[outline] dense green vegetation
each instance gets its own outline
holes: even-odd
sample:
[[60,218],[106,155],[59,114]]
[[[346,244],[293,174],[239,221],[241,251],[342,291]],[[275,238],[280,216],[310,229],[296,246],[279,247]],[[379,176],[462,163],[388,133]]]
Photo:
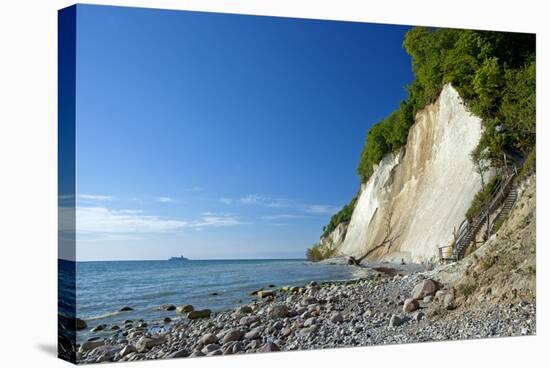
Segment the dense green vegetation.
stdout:
[[527,157],[519,174],[519,178],[520,180],[524,179],[528,176],[536,171],[536,150],[534,149],[533,148]]
[[335,254],[335,249],[329,249],[325,247],[323,247],[318,243],[312,246],[312,247],[307,249],[306,252],[306,256],[307,260],[314,262],[317,262],[322,260],[325,259],[333,257]]
[[[536,72],[535,49],[535,36],[530,34],[452,29],[434,29],[423,27],[415,27],[406,34],[403,46],[411,57],[415,79],[408,88],[408,99],[400,103],[398,109],[369,129],[357,170],[362,182],[366,182],[373,173],[373,166],[379,163],[385,154],[398,151],[406,142],[409,130],[414,122],[416,113],[429,103],[435,101],[445,83],[451,83],[465,101],[470,110],[483,119],[485,129],[480,143],[472,155],[472,159],[478,166],[480,174],[490,166],[498,168],[503,165],[504,152],[520,158],[527,158],[525,164],[532,173],[535,167]],[[323,230],[323,236],[328,235],[339,223],[349,221],[356,203],[355,199],[331,218],[330,222]],[[475,216],[494,183],[490,182],[473,202],[468,215]]]
[[352,198],[349,204],[345,205],[340,211],[331,217],[329,224],[324,227],[322,237],[328,236],[340,223],[350,222],[352,214],[355,208],[357,200],[357,195]]
[[416,78],[408,88],[408,99],[400,103],[399,108],[369,130],[358,168],[358,173],[362,181],[367,181],[373,171],[373,165],[378,163],[385,154],[396,151],[405,144],[410,126],[414,123],[415,114],[438,96],[444,84],[451,82],[465,100],[471,111],[482,118],[486,126],[486,130],[478,148],[479,154],[496,166],[502,164],[503,150],[508,149],[525,156],[535,147],[535,35],[511,33],[446,29],[431,29],[423,27],[415,27],[407,33],[403,45],[407,52],[411,55],[413,68]]
[[485,185],[481,191],[476,194],[469,208],[466,213],[466,218],[471,221],[485,209],[490,203],[494,189],[498,186],[501,181],[501,177],[497,175],[493,177],[491,181]]

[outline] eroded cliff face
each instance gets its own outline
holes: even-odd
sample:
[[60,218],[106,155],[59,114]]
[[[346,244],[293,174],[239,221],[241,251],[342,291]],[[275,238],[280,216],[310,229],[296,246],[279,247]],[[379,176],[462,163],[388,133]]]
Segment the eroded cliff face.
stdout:
[[348,225],[347,223],[341,223],[327,236],[320,239],[320,244],[325,250],[334,251],[338,250],[341,246],[346,236]]
[[345,238],[338,237],[337,252],[342,255],[361,256],[370,251],[369,259],[388,260],[402,260],[416,262],[436,261],[439,247],[448,244],[453,238],[453,229],[459,227],[472,200],[481,187],[481,178],[475,171],[469,154],[477,146],[482,134],[482,120],[468,112],[456,90],[450,85],[445,85],[437,101],[427,106],[417,114],[415,123],[410,130],[406,146],[397,155],[389,154],[383,159],[367,182],[362,185],[357,204],[349,224],[338,230],[340,234],[345,233]]

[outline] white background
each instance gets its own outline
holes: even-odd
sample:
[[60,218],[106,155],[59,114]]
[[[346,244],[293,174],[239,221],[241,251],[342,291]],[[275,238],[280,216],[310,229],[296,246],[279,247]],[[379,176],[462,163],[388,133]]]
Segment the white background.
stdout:
[[[46,0],[37,1],[3,0],[0,4],[0,152],[0,296],[0,365],[7,367],[21,366],[38,367],[69,366],[56,358],[56,309],[57,251],[56,238],[57,216],[56,206],[57,80],[57,9],[73,4],[68,1]],[[548,224],[548,216],[542,213],[548,206],[548,196],[543,189],[549,187],[545,161],[548,157],[548,110],[543,101],[549,102],[548,84],[549,44],[548,10],[544,10],[545,1],[442,1],[396,0],[368,1],[301,1],[297,0],[229,1],[108,1],[113,5],[124,5],[313,18],[533,32],[537,32],[538,100],[538,195],[537,297],[538,303],[537,336],[461,342],[434,343],[286,353],[129,363],[123,366],[158,367],[202,367],[225,366],[232,367],[353,366],[364,367],[409,365],[426,367],[483,366],[541,366],[543,357],[547,357],[550,338],[548,318],[548,272],[543,265],[548,265]]]

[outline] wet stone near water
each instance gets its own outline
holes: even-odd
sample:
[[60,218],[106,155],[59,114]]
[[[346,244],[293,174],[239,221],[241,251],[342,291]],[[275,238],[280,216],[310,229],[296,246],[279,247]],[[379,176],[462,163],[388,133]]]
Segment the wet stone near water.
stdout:
[[[413,274],[407,278],[384,276],[373,276],[346,283],[330,282],[319,285],[312,284],[305,288],[315,295],[294,293],[291,287],[272,290],[272,296],[268,298],[257,297],[255,301],[228,311],[215,313],[208,310],[189,310],[188,317],[195,311],[195,318],[185,318],[172,321],[165,330],[152,330],[153,324],[144,321],[136,324],[131,321],[120,326],[120,334],[124,339],[111,336],[84,343],[78,348],[82,363],[147,360],[162,357],[193,357],[324,348],[445,340],[451,338],[477,338],[529,334],[535,331],[535,304],[525,303],[521,305],[500,305],[491,310],[457,311],[447,306],[457,307],[447,291],[439,292],[432,302],[425,304],[426,293],[436,295],[431,285],[427,285]],[[405,299],[415,292],[423,305],[438,306],[439,317],[429,317],[423,312],[417,299]],[[388,302],[404,299],[404,303]]]

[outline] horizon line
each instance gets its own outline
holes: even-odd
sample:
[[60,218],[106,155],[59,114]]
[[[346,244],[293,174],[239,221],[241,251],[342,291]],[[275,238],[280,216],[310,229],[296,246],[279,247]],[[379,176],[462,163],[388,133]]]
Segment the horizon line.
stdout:
[[[260,260],[308,260],[304,257],[300,258],[289,257],[287,258],[189,258],[183,261],[231,261]],[[73,262],[129,262],[152,261],[169,261],[169,258],[157,259],[121,259],[99,260],[77,260],[69,259],[58,257],[58,260]]]

